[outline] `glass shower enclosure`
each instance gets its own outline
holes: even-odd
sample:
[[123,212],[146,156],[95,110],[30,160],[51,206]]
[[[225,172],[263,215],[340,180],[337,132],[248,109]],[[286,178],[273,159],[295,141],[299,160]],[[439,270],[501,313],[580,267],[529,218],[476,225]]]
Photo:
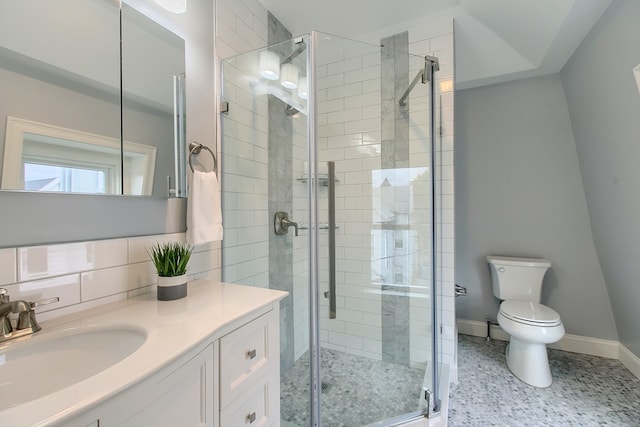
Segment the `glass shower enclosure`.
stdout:
[[316,32],[223,60],[222,98],[229,103],[229,111],[222,115],[222,186],[225,233],[222,256],[222,281],[288,291],[280,306],[281,386],[280,415],[282,426],[338,426],[399,425],[404,420],[424,418],[427,413],[439,409],[438,385],[439,375],[437,284],[438,247],[435,131],[437,104],[433,74],[437,69],[437,58],[410,55],[405,33],[382,40],[381,47]]

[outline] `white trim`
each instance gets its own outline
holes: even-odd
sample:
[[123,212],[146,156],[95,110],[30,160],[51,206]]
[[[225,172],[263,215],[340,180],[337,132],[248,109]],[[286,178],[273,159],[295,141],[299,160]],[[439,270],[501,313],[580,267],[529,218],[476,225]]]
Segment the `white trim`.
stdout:
[[602,357],[613,359],[619,359],[619,342],[617,341],[601,339],[570,334],[566,334],[559,342],[548,345],[549,348]]
[[622,364],[633,373],[636,377],[640,378],[640,357],[637,356],[621,343],[619,345],[619,359]]
[[[567,334],[558,342],[547,346],[550,348],[614,359],[619,359],[619,353],[620,344],[618,341],[606,340],[576,335],[570,334]],[[484,322],[462,319],[458,319],[457,322],[459,333],[475,336],[486,337],[486,323]],[[500,340],[509,341],[509,335],[501,329],[499,325],[492,325],[491,330],[491,338]]]
[[[459,334],[468,335],[479,337],[487,337],[487,329],[486,322],[475,321],[464,319],[457,319],[456,322]],[[491,338],[505,341],[509,341],[509,335],[505,332],[497,325],[491,325]]]

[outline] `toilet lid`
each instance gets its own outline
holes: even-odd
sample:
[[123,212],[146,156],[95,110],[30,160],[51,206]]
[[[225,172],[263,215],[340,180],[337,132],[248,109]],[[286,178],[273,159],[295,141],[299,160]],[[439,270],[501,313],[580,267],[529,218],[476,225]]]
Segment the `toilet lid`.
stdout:
[[500,305],[500,312],[506,317],[517,322],[543,326],[555,326],[561,324],[561,320],[559,314],[552,309],[540,304],[526,301],[511,300],[505,301]]

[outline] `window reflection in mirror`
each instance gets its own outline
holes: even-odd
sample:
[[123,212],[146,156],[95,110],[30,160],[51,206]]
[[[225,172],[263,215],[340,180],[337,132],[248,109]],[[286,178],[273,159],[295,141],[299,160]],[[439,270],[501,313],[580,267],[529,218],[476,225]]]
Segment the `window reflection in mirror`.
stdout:
[[[87,193],[168,196],[167,180],[175,182],[174,149],[174,74],[184,75],[184,40],[124,4],[122,13],[123,39],[122,57],[130,62],[122,66],[123,98],[120,97],[120,9],[110,0],[79,1],[73,0],[32,0],[1,0],[0,6],[0,114],[0,188],[5,190],[50,191]],[[184,144],[184,128],[181,137]]]

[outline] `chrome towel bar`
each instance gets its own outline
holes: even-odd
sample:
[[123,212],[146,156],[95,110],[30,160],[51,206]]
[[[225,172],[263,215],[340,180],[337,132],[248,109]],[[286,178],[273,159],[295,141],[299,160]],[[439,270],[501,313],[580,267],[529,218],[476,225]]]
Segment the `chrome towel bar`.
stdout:
[[211,154],[213,161],[213,171],[217,177],[218,173],[217,160],[215,153],[208,147],[195,141],[194,141],[189,144],[189,159],[188,161],[191,171],[194,172],[194,169],[192,163],[192,158],[194,154],[196,155],[200,154],[201,150],[203,149],[207,151]]

